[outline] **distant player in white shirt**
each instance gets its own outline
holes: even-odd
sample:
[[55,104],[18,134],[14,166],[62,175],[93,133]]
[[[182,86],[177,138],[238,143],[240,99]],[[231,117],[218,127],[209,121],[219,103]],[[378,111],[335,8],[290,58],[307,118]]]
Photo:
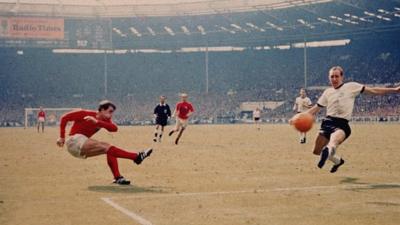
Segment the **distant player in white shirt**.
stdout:
[[257,107],[253,112],[253,119],[258,130],[260,130],[259,121],[260,123],[261,112],[260,108]]
[[335,154],[338,146],[346,140],[351,135],[351,130],[348,123],[351,118],[355,100],[358,95],[362,93],[378,95],[393,93],[400,93],[400,86],[395,88],[375,87],[368,87],[355,82],[350,82],[344,83],[344,73],[342,67],[336,66],[329,69],[329,80],[332,87],[325,90],[315,106],[314,106],[306,112],[314,115],[319,112],[321,108],[326,107],[326,117],[322,122],[320,131],[315,143],[313,153],[320,156],[320,160],[318,164],[319,169],[323,167],[327,159],[333,162],[334,164],[330,171],[332,173],[336,172],[339,167],[345,162],[342,158]]
[[[300,91],[300,96],[296,98],[295,103],[293,107],[293,111],[297,113],[301,113],[306,111],[312,107],[312,103],[310,99],[309,97],[308,99],[306,92],[304,88],[301,88]],[[302,144],[306,143],[306,132],[300,132],[300,143]]]

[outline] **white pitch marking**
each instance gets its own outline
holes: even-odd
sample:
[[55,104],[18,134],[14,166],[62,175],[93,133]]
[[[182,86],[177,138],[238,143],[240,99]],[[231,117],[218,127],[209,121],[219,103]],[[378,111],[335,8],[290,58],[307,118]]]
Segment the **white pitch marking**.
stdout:
[[287,187],[264,189],[245,190],[239,191],[230,191],[208,192],[196,192],[178,193],[158,194],[148,195],[150,194],[142,195],[131,196],[117,197],[106,197],[100,198],[105,202],[116,209],[138,222],[142,225],[152,225],[151,222],[119,205],[110,199],[123,198],[125,199],[130,198],[158,198],[179,197],[202,196],[222,195],[237,194],[256,193],[277,192],[300,191],[309,191],[318,190],[335,189],[358,188],[365,188],[372,187],[375,185],[396,185],[400,186],[400,183],[378,183],[376,184],[360,184],[344,185],[322,186],[317,186],[295,187]]
[[[179,197],[202,196],[222,195],[237,194],[256,193],[277,192],[300,191],[311,191],[316,190],[335,189],[358,188],[368,187],[372,187],[375,185],[400,185],[400,183],[379,183],[375,184],[360,184],[344,185],[322,186],[317,186],[295,187],[288,187],[264,189],[240,190],[242,191],[230,191],[208,192],[194,192],[178,193],[156,194],[148,195],[150,194],[140,195],[136,195],[120,197],[111,197],[114,199],[121,198],[125,199],[130,198],[156,198]],[[110,199],[112,198],[107,198]]]
[[151,225],[153,224],[149,221],[140,216],[135,213],[130,211],[125,208],[114,202],[109,198],[107,198],[103,197],[102,200],[114,208],[120,211],[131,218],[138,222],[139,224],[144,225]]

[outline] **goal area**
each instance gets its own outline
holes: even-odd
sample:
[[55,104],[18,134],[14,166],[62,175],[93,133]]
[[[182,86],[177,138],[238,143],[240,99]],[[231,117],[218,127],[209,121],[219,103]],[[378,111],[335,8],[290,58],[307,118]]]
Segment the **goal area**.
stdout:
[[[81,108],[42,108],[46,115],[45,124],[47,126],[54,126],[59,125],[59,121],[61,116],[67,112],[80,109]],[[38,121],[38,113],[40,110],[40,108],[25,108],[24,115],[24,127],[26,128],[30,127],[34,127],[37,125]]]

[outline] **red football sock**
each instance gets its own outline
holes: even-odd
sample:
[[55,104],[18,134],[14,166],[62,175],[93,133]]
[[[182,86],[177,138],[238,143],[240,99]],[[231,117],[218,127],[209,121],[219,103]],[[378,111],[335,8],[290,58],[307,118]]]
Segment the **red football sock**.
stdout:
[[112,173],[113,173],[115,179],[121,176],[119,171],[117,158],[109,154],[107,154],[107,162],[110,168]]
[[114,146],[111,146],[107,152],[107,155],[109,155],[113,156],[117,158],[124,158],[134,160],[136,159],[138,154],[133,152],[129,152],[118,148]]

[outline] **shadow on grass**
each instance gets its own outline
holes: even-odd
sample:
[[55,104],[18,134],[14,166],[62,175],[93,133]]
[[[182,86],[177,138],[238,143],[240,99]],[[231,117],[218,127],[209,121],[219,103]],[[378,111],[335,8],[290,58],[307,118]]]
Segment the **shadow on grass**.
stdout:
[[355,191],[370,190],[374,190],[393,189],[400,189],[400,184],[395,184],[387,183],[389,184],[381,183],[383,184],[377,183],[371,183],[363,182],[359,182],[359,178],[349,177],[344,177],[340,182],[340,183],[345,184],[350,184],[359,185],[363,185],[361,186],[349,187],[348,190]]
[[380,206],[398,206],[396,207],[400,206],[400,205],[399,203],[385,202],[368,202],[365,204],[370,204]]
[[364,182],[359,182],[359,180],[358,182],[359,178],[351,177],[344,177],[340,182],[340,183],[345,184],[369,184]]
[[375,190],[392,189],[400,189],[400,184],[370,184],[363,187],[358,187],[350,188],[348,189],[354,191],[371,190]]
[[89,185],[88,190],[94,192],[113,193],[164,193],[164,192],[161,187],[152,187],[154,186],[148,187],[141,187],[133,185],[121,185],[112,184],[108,185],[90,186]]

